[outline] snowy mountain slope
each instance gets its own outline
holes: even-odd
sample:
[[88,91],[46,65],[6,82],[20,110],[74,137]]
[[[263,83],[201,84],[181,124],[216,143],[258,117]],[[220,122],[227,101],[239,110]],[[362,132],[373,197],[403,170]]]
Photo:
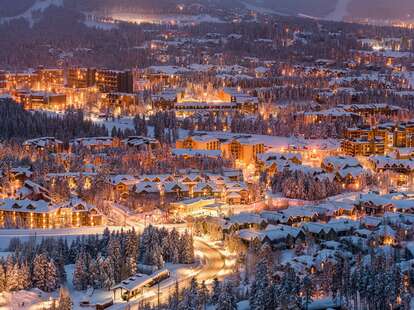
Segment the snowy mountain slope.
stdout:
[[324,19],[334,21],[341,21],[345,19],[348,15],[349,14],[348,7],[351,4],[352,0],[338,0],[338,1],[334,10],[326,16],[325,15]]
[[10,17],[8,17],[0,19],[0,22],[3,22],[19,18],[23,18],[29,21],[30,24],[32,25],[34,21],[33,18],[35,13],[38,12],[42,12],[48,8],[53,5],[56,6],[63,6],[63,0],[36,0],[36,2],[28,9],[24,12],[18,15]]
[[414,14],[414,1],[412,0],[331,0],[242,0],[246,8],[251,8],[259,12],[260,10],[265,13],[270,13],[273,11],[294,16],[310,16],[323,19],[337,21],[347,20],[349,18],[389,19],[395,19],[406,20],[411,19]]

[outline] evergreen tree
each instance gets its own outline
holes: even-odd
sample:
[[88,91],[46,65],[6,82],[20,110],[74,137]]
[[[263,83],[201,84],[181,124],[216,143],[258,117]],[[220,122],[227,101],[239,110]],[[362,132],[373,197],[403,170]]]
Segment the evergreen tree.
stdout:
[[59,292],[59,297],[57,310],[71,310],[73,304],[69,293],[67,289],[63,288],[61,288]]
[[33,282],[34,286],[42,290],[47,292],[49,291],[49,287],[55,283],[50,283],[51,279],[49,277],[48,272],[50,272],[52,268],[49,265],[49,261],[45,254],[39,254],[34,258],[33,265]]
[[0,260],[0,292],[3,292],[7,290],[6,272],[4,265],[2,260]]
[[309,305],[312,301],[313,285],[312,281],[309,276],[305,276],[303,280],[302,287],[303,287],[304,295],[304,305],[306,310],[307,310]]
[[53,260],[49,260],[47,266],[46,284],[45,291],[47,292],[51,292],[57,289],[57,288],[59,284],[59,276],[58,271],[55,264]]
[[221,290],[221,285],[218,279],[216,278],[214,278],[213,283],[212,293],[211,298],[211,302],[213,305],[217,305],[219,298],[219,297]]
[[230,282],[225,282],[223,285],[220,295],[219,294],[218,304],[216,308],[218,310],[237,310],[237,303],[233,292],[233,288]]

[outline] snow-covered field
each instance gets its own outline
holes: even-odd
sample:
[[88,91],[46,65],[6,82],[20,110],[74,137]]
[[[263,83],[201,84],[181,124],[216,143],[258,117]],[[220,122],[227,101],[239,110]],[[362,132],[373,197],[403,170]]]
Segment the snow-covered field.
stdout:
[[117,25],[112,23],[108,23],[95,21],[91,20],[88,20],[84,21],[84,23],[87,27],[100,29],[101,30],[109,30],[116,29],[117,27]]
[[108,16],[115,20],[139,24],[143,23],[162,24],[170,24],[187,25],[197,23],[207,22],[212,23],[222,23],[223,21],[216,17],[207,14],[193,15],[150,15],[146,14],[144,15],[140,14],[128,13],[114,13]]
[[94,117],[96,116],[88,116],[87,118],[95,123],[100,125],[104,125],[109,132],[111,132],[112,128],[115,127],[115,128],[123,130],[128,129],[134,129],[133,119],[132,117],[114,118],[116,119],[108,118],[109,119]]
[[243,4],[244,5],[246,9],[262,14],[271,14],[285,16],[289,16],[288,14],[276,11],[272,9],[255,5],[251,3],[244,1]]
[[[17,237],[23,241],[27,241],[32,237],[36,237],[40,241],[44,237],[61,237],[71,241],[75,239],[79,236],[85,235],[89,235],[102,234],[106,226],[96,226],[94,227],[66,228],[58,229],[0,229],[0,250],[5,250],[8,246],[11,239]],[[116,226],[109,226],[108,228],[111,230],[119,230],[124,227]]]
[[6,292],[0,293],[0,310],[13,310],[17,309],[22,310],[26,310],[49,309],[50,305],[49,297],[57,294],[56,292],[51,294],[45,293],[37,289],[33,289],[29,291],[23,290],[15,292]]

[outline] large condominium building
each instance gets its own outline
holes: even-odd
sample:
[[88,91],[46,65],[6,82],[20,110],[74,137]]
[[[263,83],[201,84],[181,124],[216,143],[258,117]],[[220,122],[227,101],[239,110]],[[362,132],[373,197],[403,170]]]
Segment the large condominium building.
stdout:
[[397,116],[402,109],[402,108],[384,103],[373,103],[369,104],[358,104],[344,105],[338,106],[347,112],[353,113],[365,118],[368,118],[383,115],[381,116],[386,116],[390,117],[393,116]]
[[26,71],[28,72],[8,73],[6,76],[6,88],[10,90],[27,89],[32,89],[35,85],[37,81],[37,74],[31,71]]
[[7,85],[6,81],[7,83],[6,72],[1,70],[0,71],[0,89],[6,88],[6,83]]
[[90,68],[69,68],[67,72],[67,86],[73,88],[86,88],[94,86],[96,82],[96,69]]
[[225,135],[222,137],[216,137],[201,133],[176,141],[176,149],[185,149],[204,150],[208,151],[219,150],[224,158],[242,161],[246,164],[255,163],[258,155],[264,152],[264,144],[254,139],[248,135],[237,135],[231,136]]
[[346,138],[342,141],[341,146],[344,153],[355,156],[360,155],[364,156],[377,155],[382,155],[397,148],[414,147],[414,124],[413,120],[408,122],[396,123],[386,123],[373,127],[365,126],[367,127],[351,128],[347,129],[345,134]]
[[212,89],[207,89],[203,92],[200,86],[196,91],[184,89],[168,89],[158,94],[153,96],[152,101],[155,108],[163,110],[175,110],[178,115],[190,115],[196,112],[224,112],[239,111],[247,113],[252,113],[257,112],[259,105],[258,98],[247,94],[233,88],[227,88],[218,90]]
[[101,225],[105,222],[102,214],[94,207],[80,201],[74,201],[62,204],[56,204],[42,200],[36,201],[26,199],[22,200],[12,199],[4,199],[0,201],[0,227],[33,228],[51,228],[68,227],[91,226]]
[[362,139],[349,139],[342,141],[341,146],[342,152],[347,155],[356,156],[364,156],[379,155],[383,155],[385,151],[384,141],[380,139],[375,139],[369,140],[361,138]]
[[131,93],[133,92],[133,78],[132,71],[120,71],[114,70],[100,69],[96,71],[96,84],[99,91],[108,93],[112,92]]
[[180,149],[204,150],[220,150],[220,144],[218,139],[210,136],[208,135],[195,135],[193,136],[189,136],[186,138],[179,140],[176,141],[176,147]]
[[63,87],[64,85],[64,70],[62,69],[50,68],[40,68],[35,71],[37,75],[37,81],[35,87],[35,89],[42,90],[54,91],[59,89]]
[[16,101],[22,104],[25,109],[40,109],[61,108],[66,105],[66,94],[61,94],[46,92],[21,91],[17,91],[14,97]]

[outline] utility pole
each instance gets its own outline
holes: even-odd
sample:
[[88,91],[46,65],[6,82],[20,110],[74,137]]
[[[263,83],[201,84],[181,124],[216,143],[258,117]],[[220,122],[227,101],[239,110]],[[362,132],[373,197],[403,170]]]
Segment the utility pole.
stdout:
[[160,282],[159,280],[157,287],[157,294],[158,304],[158,308],[160,308]]

